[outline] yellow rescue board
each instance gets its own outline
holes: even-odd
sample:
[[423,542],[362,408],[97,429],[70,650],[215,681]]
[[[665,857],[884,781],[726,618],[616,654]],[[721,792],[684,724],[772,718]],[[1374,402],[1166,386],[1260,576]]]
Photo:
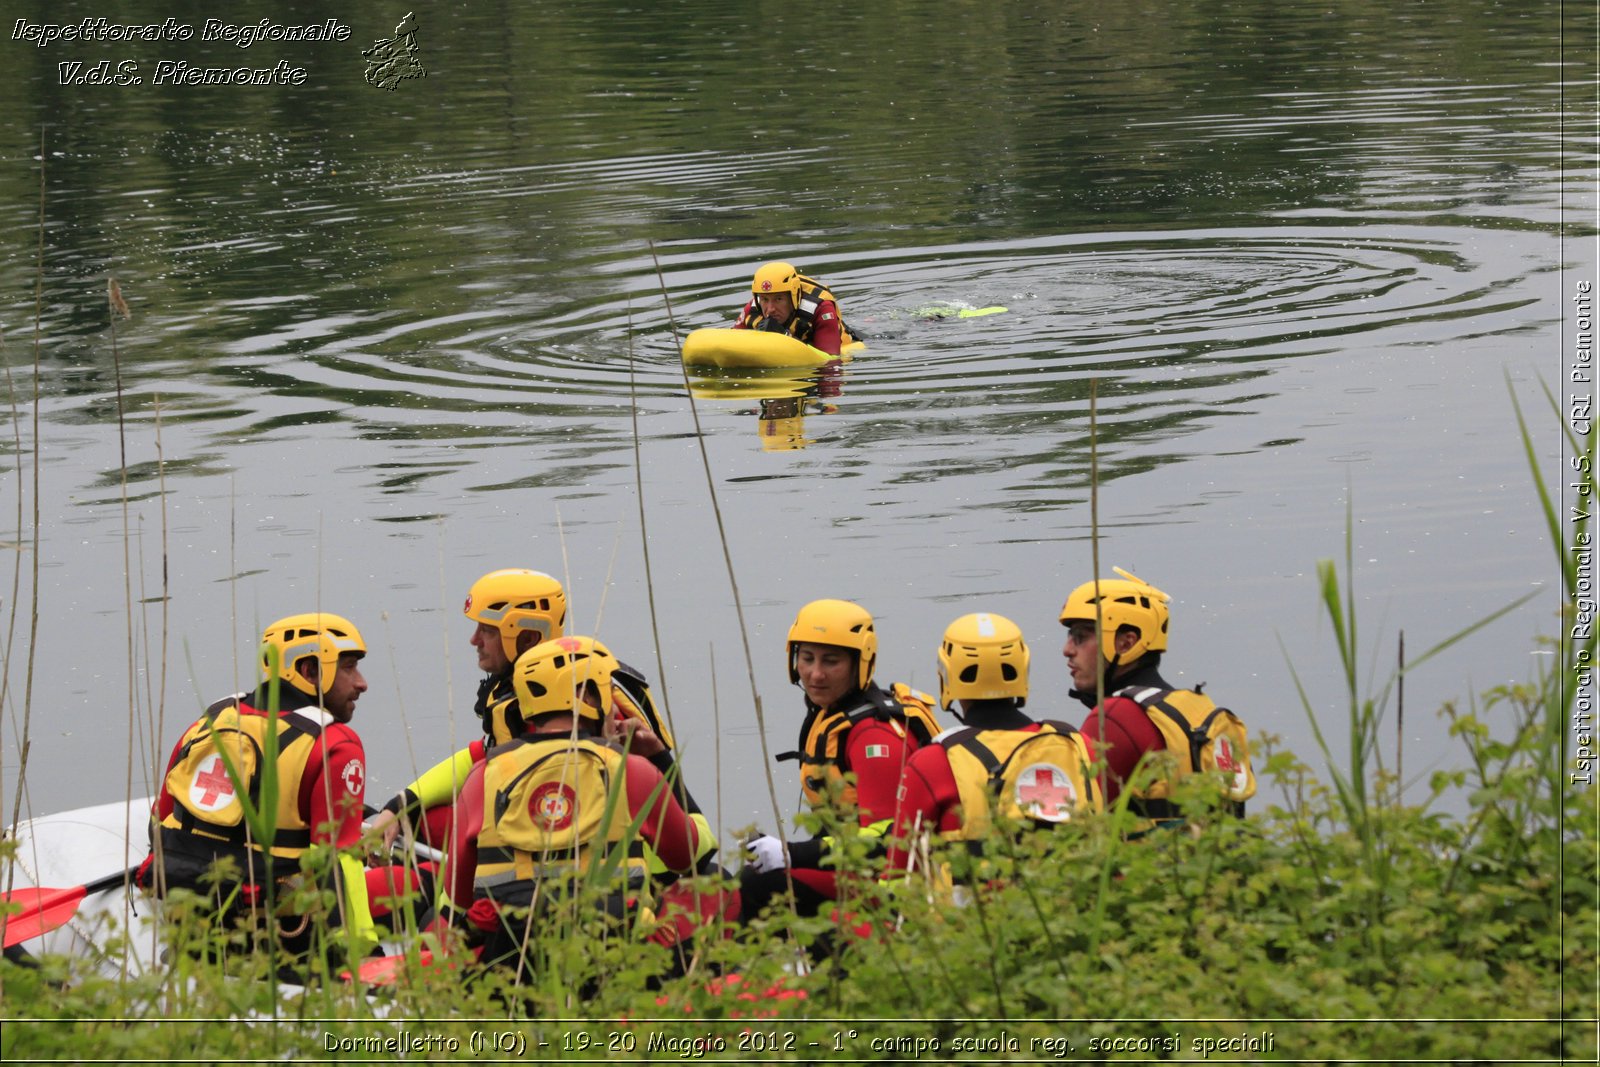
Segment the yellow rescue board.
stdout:
[[845,347],[840,357],[831,356],[788,335],[747,329],[703,328],[690,332],[683,344],[682,359],[686,365],[731,368],[794,368],[817,367],[836,359],[849,360],[853,353],[865,347],[861,342],[853,342]]

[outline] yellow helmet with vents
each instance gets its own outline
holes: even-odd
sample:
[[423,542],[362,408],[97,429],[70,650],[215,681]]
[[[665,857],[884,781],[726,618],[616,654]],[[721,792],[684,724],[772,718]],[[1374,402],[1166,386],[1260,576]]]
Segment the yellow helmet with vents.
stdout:
[[960,617],[946,628],[938,653],[938,672],[940,683],[940,706],[949,711],[956,700],[1016,700],[1020,706],[1027,698],[1029,653],[1019,627],[1006,617],[990,613],[977,613]]
[[[619,669],[618,662],[609,650],[592,636],[564,636],[543,642],[530,648],[517,659],[512,672],[512,683],[523,719],[530,722],[537,717],[554,714],[573,713],[599,727],[610,707],[613,674]],[[586,701],[584,695],[589,683],[593,683],[600,703],[598,707]]]
[[798,306],[801,274],[792,263],[775,261],[762,265],[753,276],[751,290],[756,297],[782,292],[788,293],[794,306]]
[[1111,662],[1118,660],[1114,637],[1120,627],[1129,626],[1139,630],[1139,638],[1128,651],[1124,662],[1135,662],[1146,653],[1166,651],[1170,618],[1168,595],[1127,571],[1113,567],[1120,578],[1087,582],[1075,589],[1066,600],[1059,619],[1065,627],[1079,621],[1095,622],[1098,604],[1100,623],[1099,645],[1102,657]]
[[[263,633],[261,652],[261,677],[265,681],[275,676],[306,695],[314,697],[327,693],[333,683],[340,658],[343,654],[366,655],[367,648],[357,628],[344,617],[328,613],[303,613],[283,618],[269,625]],[[318,682],[314,683],[296,668],[305,658],[315,658],[319,665]],[[276,651],[276,665],[273,664],[272,650]]]
[[517,642],[520,634],[529,631],[537,633],[541,642],[562,635],[567,606],[564,590],[560,582],[549,574],[529,569],[513,568],[493,571],[477,580],[470,588],[463,607],[464,614],[473,621],[494,626],[500,631],[502,647],[508,661],[515,662],[519,653]]
[[811,602],[801,609],[789,630],[787,648],[790,683],[799,684],[799,676],[796,658],[797,646],[803,642],[847,648],[857,653],[857,685],[865,689],[871,682],[875,665],[877,642],[872,616],[864,609],[852,602],[834,599],[824,599]]

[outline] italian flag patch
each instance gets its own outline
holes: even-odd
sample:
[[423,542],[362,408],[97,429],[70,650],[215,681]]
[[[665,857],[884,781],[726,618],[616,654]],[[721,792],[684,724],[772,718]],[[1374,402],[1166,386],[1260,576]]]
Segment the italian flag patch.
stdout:
[[888,746],[884,745],[878,745],[868,744],[865,749],[865,754],[866,758],[887,758],[889,754]]

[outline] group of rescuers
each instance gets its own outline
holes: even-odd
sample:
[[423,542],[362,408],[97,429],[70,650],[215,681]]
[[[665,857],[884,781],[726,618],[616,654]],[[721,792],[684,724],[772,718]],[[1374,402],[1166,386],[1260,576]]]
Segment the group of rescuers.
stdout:
[[[279,890],[276,922],[288,950],[358,959],[374,952],[403,912],[415,923],[455,924],[486,965],[518,960],[536,903],[575,893],[585,871],[604,870],[611,879],[600,910],[622,915],[682,874],[717,873],[715,836],[680,773],[672,737],[643,678],[594,638],[566,633],[566,595],[558,579],[533,569],[503,569],[474,582],[463,606],[483,678],[474,703],[484,736],[427,771],[379,809],[367,806],[364,748],[350,721],[367,684],[359,666],[367,647],[354,624],[330,613],[299,614],[276,621],[262,634],[260,687],[214,703],[177,741],[153,810],[152,851],[138,880],[162,895],[179,886],[208,897],[233,918],[260,914],[269,881]],[[871,614],[851,601],[824,598],[802,607],[787,634],[787,671],[805,697],[798,749],[776,758],[797,761],[806,804],[869,837],[886,882],[914,868],[922,830],[973,847],[1011,814],[1040,829],[1116,803],[1120,793],[1145,827],[1182,818],[1169,796],[1176,779],[1199,770],[1220,771],[1225,801],[1238,813],[1255,788],[1242,724],[1198,692],[1172,688],[1158,672],[1168,640],[1168,596],[1129,573],[1073,589],[1060,614],[1074,697],[1090,709],[1080,727],[1025,715],[1030,655],[1017,624],[995,613],[966,614],[948,625],[937,652],[940,698],[875,679],[878,639]],[[814,914],[839,895],[829,836],[787,841],[764,835],[744,843],[738,890],[718,894],[717,914],[738,930],[770,906]],[[319,849],[335,858],[323,867],[331,905],[316,924],[282,905],[307,879],[306,853]],[[445,853],[438,864],[383,860],[401,827]],[[256,840],[239,791],[257,808],[273,802],[271,841]],[[659,919],[661,944],[681,943],[696,927]],[[1135,771],[1147,754],[1166,750],[1162,774]],[[276,732],[276,792],[261,788]],[[939,722],[940,710],[960,720],[953,729]],[[225,879],[207,870],[226,856]]]

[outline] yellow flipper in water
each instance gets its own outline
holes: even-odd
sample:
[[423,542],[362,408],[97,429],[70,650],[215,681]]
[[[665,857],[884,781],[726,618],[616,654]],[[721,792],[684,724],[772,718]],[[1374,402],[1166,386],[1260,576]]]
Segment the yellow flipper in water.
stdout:
[[961,308],[954,305],[930,305],[918,309],[913,313],[916,317],[928,319],[967,318],[974,318],[1007,312],[1009,309],[1003,306],[991,306],[979,308]]

